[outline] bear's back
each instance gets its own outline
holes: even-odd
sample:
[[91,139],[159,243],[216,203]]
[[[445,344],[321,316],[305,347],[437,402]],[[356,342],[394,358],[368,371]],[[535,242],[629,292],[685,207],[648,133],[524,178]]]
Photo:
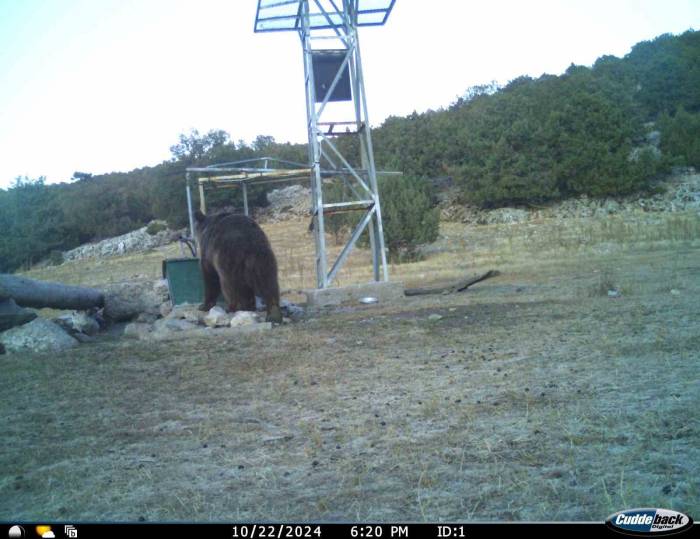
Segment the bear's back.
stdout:
[[213,249],[219,252],[227,252],[234,251],[243,252],[250,251],[259,252],[271,249],[269,242],[263,231],[255,221],[246,215],[224,213],[211,216],[202,235],[202,243],[205,250]]

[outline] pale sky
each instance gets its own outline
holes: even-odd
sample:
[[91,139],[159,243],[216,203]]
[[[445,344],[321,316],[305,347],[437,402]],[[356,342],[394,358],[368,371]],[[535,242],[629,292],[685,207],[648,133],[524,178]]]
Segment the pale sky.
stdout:
[[[153,165],[170,158],[169,147],[178,141],[178,135],[196,127],[202,134],[211,129],[225,129],[234,140],[252,141],[257,134],[272,135],[278,142],[306,140],[302,54],[296,33],[253,33],[256,0],[0,0],[0,188],[7,187],[17,175],[46,176],[49,182],[67,181],[74,171],[102,173]],[[590,0],[544,1],[398,0],[386,25],[359,30],[371,124],[380,125],[386,117],[447,106],[471,86],[495,81],[503,83],[521,75],[561,74],[571,63],[590,66],[601,54],[624,56],[636,42],[700,27],[700,0]]]

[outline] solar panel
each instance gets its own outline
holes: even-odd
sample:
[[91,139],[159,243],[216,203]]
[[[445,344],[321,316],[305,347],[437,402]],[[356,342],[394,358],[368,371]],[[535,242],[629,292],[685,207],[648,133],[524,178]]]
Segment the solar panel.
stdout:
[[[302,5],[305,0],[258,0],[254,30],[260,32],[297,30],[301,28]],[[329,29],[342,26],[344,22],[343,0],[309,0],[309,29]],[[385,24],[396,0],[345,0],[353,5],[357,17],[356,26],[376,26]]]

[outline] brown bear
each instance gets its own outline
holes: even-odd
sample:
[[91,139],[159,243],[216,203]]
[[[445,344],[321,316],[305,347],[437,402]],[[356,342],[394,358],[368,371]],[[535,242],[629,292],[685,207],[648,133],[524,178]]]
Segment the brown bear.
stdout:
[[281,323],[282,319],[276,259],[266,235],[256,222],[244,215],[229,213],[222,213],[206,216],[197,210],[195,216],[197,224],[196,233],[200,251],[200,263],[204,284],[204,303],[199,306],[199,310],[209,310],[214,306],[220,293],[222,293],[230,311],[243,310],[255,310],[255,299],[256,295],[264,300],[267,310],[267,321]]

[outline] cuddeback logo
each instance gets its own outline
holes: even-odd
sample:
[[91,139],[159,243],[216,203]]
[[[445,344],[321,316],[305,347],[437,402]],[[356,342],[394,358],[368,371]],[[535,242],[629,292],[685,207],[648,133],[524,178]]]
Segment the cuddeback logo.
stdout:
[[621,533],[632,535],[646,536],[651,535],[664,535],[682,532],[692,526],[693,521],[690,517],[684,514],[673,510],[653,508],[643,508],[623,511],[615,513],[606,519],[606,524],[614,530]]

